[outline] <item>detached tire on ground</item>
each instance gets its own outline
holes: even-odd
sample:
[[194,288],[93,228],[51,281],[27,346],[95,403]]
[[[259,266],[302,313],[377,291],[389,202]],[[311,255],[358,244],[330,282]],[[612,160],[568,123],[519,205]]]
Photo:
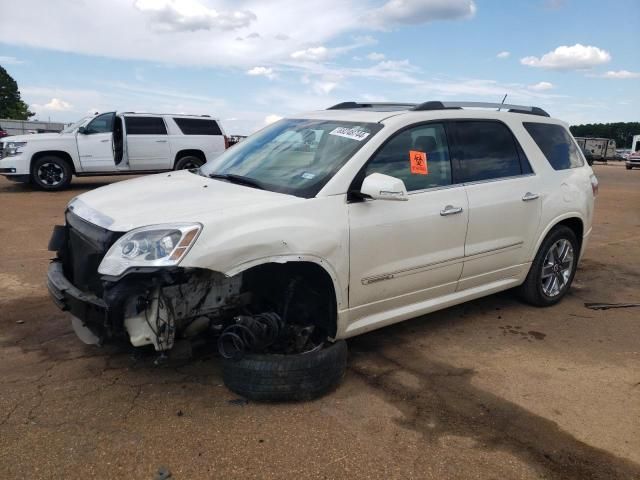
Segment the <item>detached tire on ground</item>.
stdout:
[[318,351],[294,355],[260,354],[248,354],[238,360],[223,360],[223,379],[226,386],[235,393],[250,400],[272,402],[310,400],[319,397],[333,389],[341,380],[345,372],[347,361],[347,346],[345,340],[340,340]]
[[46,155],[38,158],[32,163],[31,174],[31,180],[33,184],[42,189],[51,191],[64,189],[68,187],[71,182],[73,172],[70,164],[64,159],[60,157],[52,155]]

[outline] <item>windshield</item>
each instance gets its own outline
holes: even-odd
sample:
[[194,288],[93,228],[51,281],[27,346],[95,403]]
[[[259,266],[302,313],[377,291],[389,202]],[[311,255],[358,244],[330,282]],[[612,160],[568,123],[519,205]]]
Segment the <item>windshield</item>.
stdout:
[[79,127],[84,123],[91,118],[93,118],[93,116],[86,116],[80,120],[70,125],[63,129],[60,133],[72,133]]
[[229,149],[221,155],[201,168],[200,173],[205,176],[217,175],[221,178],[226,175],[243,177],[267,190],[309,198],[315,196],[339,169],[374,135],[383,127],[379,124],[321,120],[284,119],[264,129]]

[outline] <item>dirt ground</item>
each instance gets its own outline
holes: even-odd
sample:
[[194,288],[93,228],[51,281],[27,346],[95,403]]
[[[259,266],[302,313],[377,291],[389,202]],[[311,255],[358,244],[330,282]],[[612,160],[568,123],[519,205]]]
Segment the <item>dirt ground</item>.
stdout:
[[85,346],[74,335],[68,318],[49,301],[44,277],[51,254],[46,247],[53,225],[62,222],[64,206],[73,196],[115,179],[76,179],[70,191],[46,194],[0,179],[0,479],[102,478],[151,479],[165,466],[175,479],[224,478],[262,479],[335,478],[497,479],[536,478],[640,478],[640,308],[595,311],[585,308],[584,302],[640,302],[640,171],[627,171],[619,166],[596,166],[601,186],[597,202],[594,234],[569,296],[557,306],[542,310],[523,305],[506,292],[380,330],[349,341],[350,357],[346,379],[336,391],[317,401],[295,404],[245,404],[223,387],[218,359],[206,353],[189,362],[154,368],[150,359],[136,359],[123,350]]

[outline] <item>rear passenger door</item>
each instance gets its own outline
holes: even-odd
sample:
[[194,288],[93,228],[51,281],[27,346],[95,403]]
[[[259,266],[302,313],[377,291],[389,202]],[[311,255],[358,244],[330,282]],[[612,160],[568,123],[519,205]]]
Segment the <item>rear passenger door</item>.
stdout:
[[125,123],[127,150],[130,168],[133,170],[160,170],[171,169],[173,164],[168,136],[166,126],[162,117],[126,116]]
[[465,259],[458,290],[463,290],[493,282],[518,276],[524,268],[533,245],[540,220],[541,206],[539,178],[535,175],[522,149],[508,126],[500,121],[488,120],[461,120],[448,123],[448,129],[452,158],[457,180],[464,182],[469,202],[469,220],[465,245]]

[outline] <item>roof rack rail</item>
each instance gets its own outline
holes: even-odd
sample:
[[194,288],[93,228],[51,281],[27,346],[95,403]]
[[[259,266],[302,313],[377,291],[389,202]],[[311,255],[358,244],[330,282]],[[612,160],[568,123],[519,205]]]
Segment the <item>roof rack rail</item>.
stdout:
[[528,114],[549,117],[550,115],[544,110],[538,107],[517,105],[497,103],[477,102],[451,102],[429,101],[419,104],[412,109],[415,111],[439,110],[450,109],[473,108],[495,108],[499,110],[506,109],[512,113]]
[[189,114],[163,113],[145,112],[125,111],[119,113],[124,114],[131,114],[152,115],[157,115],[178,116],[200,117],[204,117],[211,118],[211,115],[205,114],[198,115],[196,114]]
[[367,102],[365,103],[350,101],[347,102],[343,102],[332,106],[326,109],[329,110],[336,110],[359,109],[367,109],[365,108],[373,109],[377,108],[388,109],[393,109],[397,107],[400,109],[412,109],[418,105],[415,103],[387,102]]

